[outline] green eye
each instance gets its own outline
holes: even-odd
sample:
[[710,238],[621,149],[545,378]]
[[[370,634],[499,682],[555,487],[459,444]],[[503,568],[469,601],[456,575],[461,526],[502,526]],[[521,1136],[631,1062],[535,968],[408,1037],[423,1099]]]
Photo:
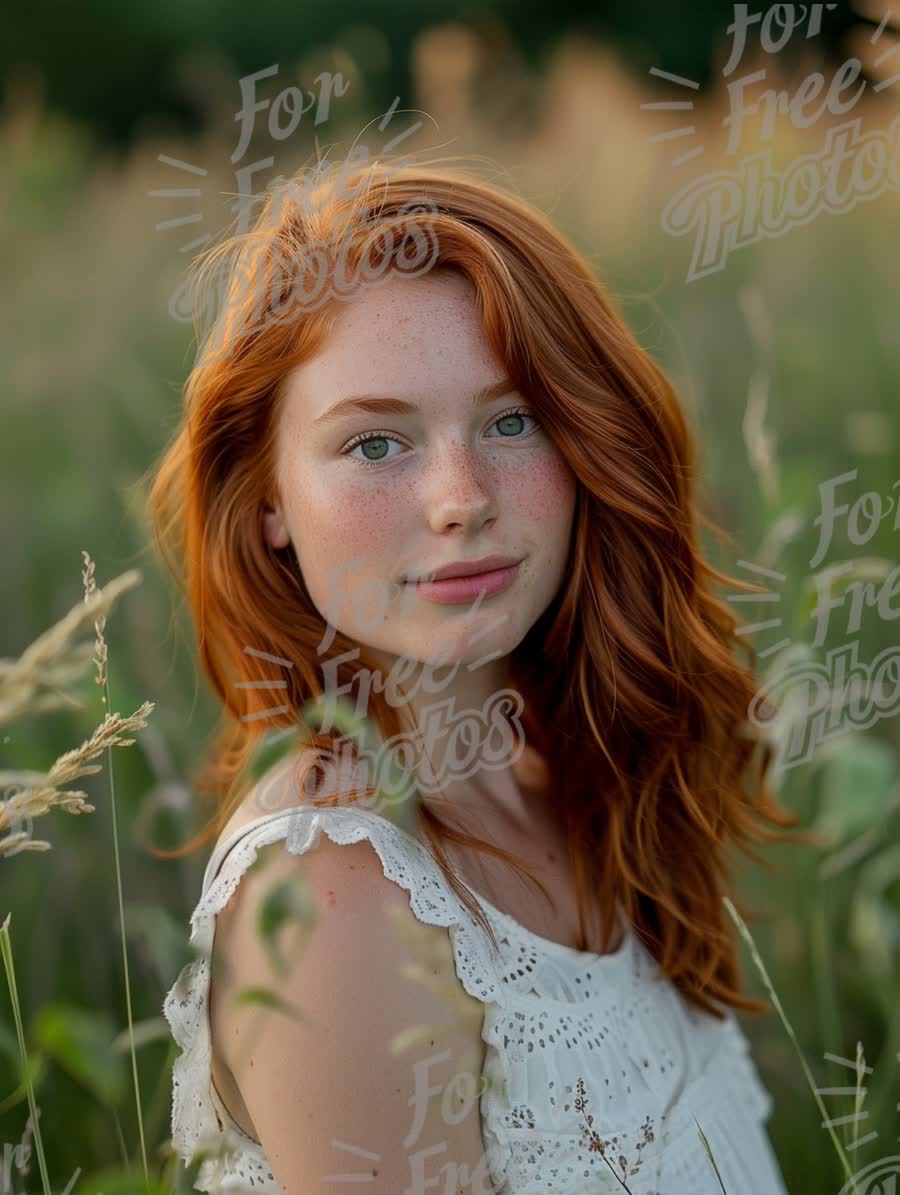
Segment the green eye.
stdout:
[[[364,455],[367,459],[380,460],[385,458],[389,441],[384,437],[378,437],[363,442],[361,446],[364,450]],[[373,445],[376,450],[375,455],[371,455],[367,450]]]
[[[503,431],[505,437],[507,432],[511,435],[516,435],[520,433],[521,429],[515,427],[511,428],[507,425],[511,423],[515,425],[518,420],[519,424],[526,417],[525,413],[516,413],[514,412],[501,417],[495,425]],[[508,426],[505,429],[501,428],[504,423]]]
[[395,437],[386,432],[374,432],[363,435],[350,442],[346,448],[342,451],[342,455],[350,455],[358,448],[368,448],[369,444],[375,447],[375,455],[365,455],[361,457],[357,456],[352,458],[364,464],[380,464],[383,460],[388,459],[386,445],[391,442],[400,443]]
[[[536,417],[525,407],[520,406],[503,413],[496,420],[494,426],[506,425],[506,429],[501,433],[503,438],[523,438],[539,428],[540,424]],[[536,425],[532,430],[523,432],[520,423],[522,419],[531,421]]]
[[[361,434],[350,441],[341,451],[341,455],[351,456],[355,460],[363,465],[376,466],[391,458],[388,453],[387,445],[392,442],[402,445],[401,441],[391,433],[381,430]],[[493,427],[505,426],[501,431],[500,439],[524,438],[540,427],[539,421],[524,406],[503,413],[494,420]],[[520,421],[532,419],[536,426],[532,431],[523,431]],[[363,456],[352,456],[356,449],[368,449],[369,444],[373,446],[373,454],[366,451]]]

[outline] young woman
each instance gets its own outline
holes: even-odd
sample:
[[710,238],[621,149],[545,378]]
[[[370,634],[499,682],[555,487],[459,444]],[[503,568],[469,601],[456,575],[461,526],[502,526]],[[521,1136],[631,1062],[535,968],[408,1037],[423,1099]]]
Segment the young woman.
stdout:
[[[150,497],[158,544],[191,600],[203,667],[224,708],[224,727],[197,788],[218,795],[214,848],[191,927],[197,955],[170,992],[164,1008],[181,1051],[174,1068],[172,1142],[204,1191],[310,1192],[626,1192],[701,1195],[722,1191],[698,1125],[729,1195],[785,1195],[764,1124],[772,1108],[734,1014],[767,1007],[741,993],[738,940],[721,898],[730,890],[726,853],[797,824],[773,799],[766,778],[772,755],[747,718],[756,690],[752,667],[734,659],[736,620],[710,584],[725,579],[698,554],[695,446],[677,397],[573,246],[523,200],[456,170],[373,165],[305,189],[302,174],[265,197],[252,231],[207,256],[201,286],[226,264],[224,300],[186,385],[184,419],[159,468]],[[319,698],[320,720],[255,784],[252,757],[266,730],[306,726],[305,711]],[[361,747],[334,722],[340,702],[351,704],[375,737]]]

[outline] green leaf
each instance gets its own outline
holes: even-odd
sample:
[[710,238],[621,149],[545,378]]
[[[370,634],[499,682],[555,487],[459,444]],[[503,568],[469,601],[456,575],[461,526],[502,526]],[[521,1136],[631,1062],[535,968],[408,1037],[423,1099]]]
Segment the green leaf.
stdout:
[[0,1021],[0,1052],[9,1057],[15,1066],[18,1066],[20,1060],[18,1041],[14,1032],[4,1023]]
[[45,1006],[38,1015],[35,1026],[34,1038],[44,1051],[106,1106],[115,1106],[121,1102],[126,1090],[126,1068],[124,1058],[115,1052],[116,1029],[108,1014],[104,1014],[58,1003]]
[[125,906],[125,921],[128,940],[136,944],[149,963],[161,983],[167,982],[169,976],[176,974],[186,962],[190,961],[190,952],[185,947],[183,926],[160,904],[142,904],[130,903]]
[[[131,1171],[121,1167],[98,1170],[84,1176],[80,1176],[71,1191],[71,1195],[133,1195],[139,1191],[143,1195],[170,1195],[168,1188],[157,1179],[151,1176],[148,1183],[144,1182],[143,1174],[139,1176],[136,1170]],[[64,1183],[60,1188],[60,1195],[65,1188]]]
[[297,728],[289,727],[278,730],[271,730],[265,733],[256,745],[250,763],[250,772],[254,781],[260,780],[280,759],[291,751],[297,749],[300,733]]
[[707,1138],[692,1112],[692,1118],[693,1118],[705,1152],[714,1170],[721,1191],[727,1195],[726,1189]]
[[890,803],[891,794],[898,781],[898,764],[893,750],[873,737],[857,734],[838,743],[828,754],[829,758],[824,767],[820,802],[814,829],[828,836],[832,845],[839,845],[880,824]]
[[[7,1096],[0,1100],[0,1114],[5,1113],[23,1101],[27,1099],[27,1087],[29,1083],[36,1092],[46,1072],[46,1061],[44,1055],[38,1051],[30,1051],[27,1058],[26,1074],[22,1076],[20,1083]],[[17,1049],[15,1058],[16,1072],[20,1071],[20,1061]]]
[[354,742],[360,754],[369,764],[369,774],[367,782],[376,788],[375,808],[407,833],[416,836],[415,804],[419,797],[414,781],[405,768],[398,765],[394,753],[387,750],[375,723],[368,716],[358,716],[352,704],[344,697],[327,701],[322,698],[311,700],[304,705],[300,715],[306,724],[316,729],[322,726],[326,709],[330,709],[330,722],[338,740],[343,737]]
[[[143,1046],[158,1040],[166,1040],[170,1038],[170,1030],[166,1019],[162,1016],[150,1018],[133,1025],[135,1050],[139,1049]],[[113,1040],[112,1047],[115,1053],[120,1054],[130,1053],[131,1043],[131,1036],[127,1027]]]
[[300,876],[296,875],[277,883],[268,889],[257,910],[257,930],[275,968],[283,975],[287,973],[287,965],[280,951],[277,939],[279,934],[287,923],[295,920],[308,929],[314,925],[316,918],[315,904]]
[[871,973],[879,978],[892,977],[897,975],[897,960],[900,955],[900,910],[897,893],[891,894],[890,889],[900,885],[900,844],[894,843],[867,861],[861,871],[849,918],[849,934],[854,947],[862,956]]
[[329,733],[334,732],[336,737],[343,736],[353,740],[361,750],[364,746],[372,746],[374,729],[367,716],[356,714],[354,705],[345,697],[335,697],[328,695],[308,700],[301,709],[301,717],[303,724],[320,732],[328,714]]
[[281,1012],[295,1020],[301,1021],[306,1019],[299,1009],[278,997],[276,993],[268,989],[260,987],[245,987],[237,991],[232,998],[236,1005],[257,1005]]

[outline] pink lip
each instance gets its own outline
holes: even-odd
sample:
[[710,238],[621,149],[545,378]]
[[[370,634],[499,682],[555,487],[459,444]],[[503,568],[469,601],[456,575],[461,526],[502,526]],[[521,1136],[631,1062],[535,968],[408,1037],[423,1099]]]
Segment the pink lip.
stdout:
[[469,577],[513,566],[520,562],[516,558],[506,555],[492,554],[476,560],[462,560],[438,567],[417,577],[407,578],[407,580],[422,582],[428,582],[460,577]]
[[508,588],[515,580],[520,561],[511,565],[468,576],[454,577],[429,581],[410,581],[415,587],[417,593],[427,600],[442,604],[464,604],[473,600],[481,593],[486,597],[490,597]]

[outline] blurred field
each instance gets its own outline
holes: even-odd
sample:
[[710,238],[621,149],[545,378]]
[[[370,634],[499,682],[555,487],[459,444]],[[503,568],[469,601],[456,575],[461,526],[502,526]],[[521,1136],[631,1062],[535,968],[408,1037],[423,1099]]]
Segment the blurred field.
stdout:
[[[99,584],[137,565],[144,582],[121,599],[107,627],[112,708],[127,715],[149,699],[157,706],[134,748],[115,754],[115,778],[135,1022],[151,1024],[138,1056],[148,1158],[167,1189],[191,1189],[166,1148],[173,1047],[158,1020],[164,995],[187,960],[187,919],[196,901],[207,852],[170,864],[151,859],[146,847],[180,844],[209,816],[186,785],[216,716],[195,669],[190,631],[150,554],[135,484],[174,428],[192,352],[190,327],[167,312],[190,257],[177,247],[229,219],[223,197],[238,190],[229,160],[236,137],[237,81],[217,81],[218,134],[190,145],[153,131],[121,162],[104,159],[83,133],[45,116],[23,88],[0,133],[0,240],[5,267],[0,292],[0,336],[6,381],[0,464],[6,627],[4,656],[14,657],[81,598],[81,549],[96,560]],[[291,141],[261,146],[276,162],[258,185],[315,157],[312,138],[347,149],[357,136],[373,153],[424,112],[424,126],[402,149],[420,159],[458,154],[535,202],[572,238],[616,297],[644,346],[670,371],[699,435],[709,501],[735,543],[708,546],[713,563],[738,578],[756,580],[736,562],[749,559],[786,574],[777,611],[783,625],[752,636],[758,650],[787,635],[801,645],[812,639],[809,562],[818,544],[819,484],[856,468],[858,478],[838,493],[844,501],[870,490],[887,500],[900,474],[900,350],[897,292],[900,233],[895,192],[734,252],[724,270],[686,284],[690,246],[659,227],[664,203],[694,176],[720,167],[722,97],[690,117],[708,151],[702,159],[674,168],[672,144],[648,138],[677,124],[677,115],[639,109],[644,101],[680,98],[670,86],[644,90],[607,56],[576,41],[559,48],[539,80],[508,56],[487,65],[462,29],[423,37],[416,56],[419,97],[380,134],[361,100],[318,129],[303,124]],[[784,772],[781,798],[807,822],[828,828],[829,849],[770,849],[773,874],[747,869],[745,892],[764,918],[751,927],[817,1084],[853,1086],[854,1075],[824,1055],[855,1059],[858,1040],[872,1069],[857,1135],[878,1135],[849,1154],[854,1168],[895,1153],[900,1124],[900,856],[897,845],[900,726],[895,715],[835,742],[810,763]],[[126,1027],[108,780],[105,771],[84,782],[97,811],[78,818],[47,816],[34,831],[54,848],[2,860],[0,918],[11,912],[11,936],[29,1053],[44,1060],[36,1097],[54,1190],[81,1167],[80,1193],[115,1190],[101,1172],[139,1157],[129,1055],[110,1044]],[[768,1126],[792,1195],[840,1191],[844,1177],[789,1038],[775,1014],[745,1023],[776,1109]],[[89,735],[105,713],[91,675],[79,687],[84,706],[5,727],[3,767],[43,768]],[[20,1141],[28,1111],[17,1077],[15,1039],[5,991],[0,1029],[0,1143]],[[847,608],[833,612],[825,649],[856,639],[866,662],[897,642],[896,624],[867,609],[858,632],[847,629]],[[882,577],[897,561],[900,534],[887,517],[864,549],[851,543],[841,520],[825,562],[879,560]],[[777,153],[789,159],[822,145],[825,127],[817,123],[804,141],[780,137]],[[898,110],[889,90],[865,112],[865,126],[886,128]],[[150,196],[151,190],[192,185],[203,191],[194,203]],[[158,160],[161,153],[209,171],[192,181]],[[201,209],[202,223],[157,232],[156,224]],[[825,1096],[830,1117],[854,1111],[849,1096]],[[774,617],[772,606],[741,605],[747,623]],[[747,987],[765,994],[748,959]],[[26,1189],[40,1189],[34,1166]],[[852,1122],[837,1131],[853,1142]]]

